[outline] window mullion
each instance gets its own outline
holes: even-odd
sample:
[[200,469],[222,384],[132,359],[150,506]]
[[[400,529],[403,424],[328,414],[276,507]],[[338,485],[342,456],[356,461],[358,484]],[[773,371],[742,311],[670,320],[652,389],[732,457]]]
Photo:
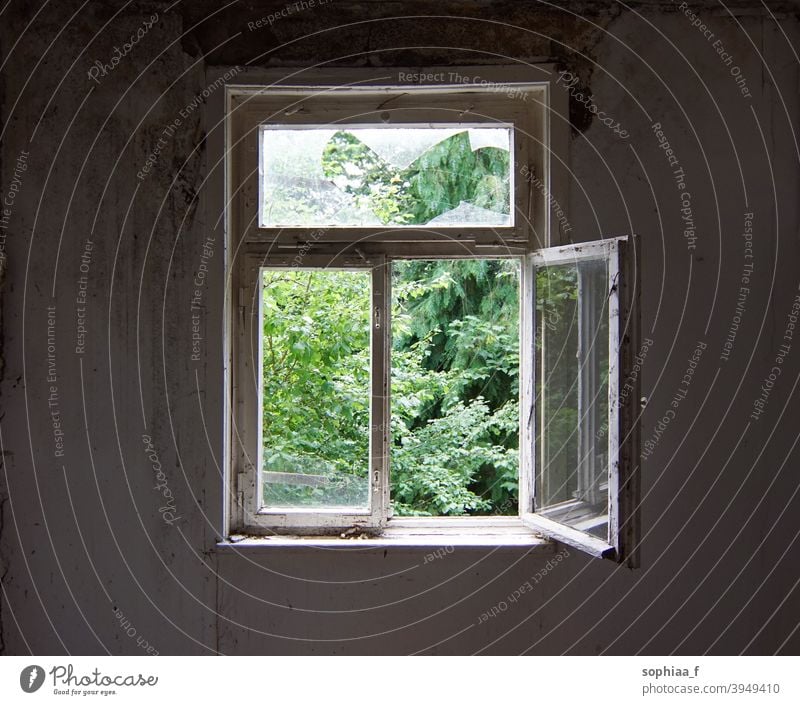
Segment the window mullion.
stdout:
[[383,524],[388,517],[389,505],[389,434],[390,412],[389,404],[390,372],[391,332],[390,317],[391,287],[387,261],[384,257],[378,257],[374,263],[372,273],[372,301],[371,324],[372,328],[371,379],[372,396],[371,405],[370,467],[371,485],[371,514],[374,522]]

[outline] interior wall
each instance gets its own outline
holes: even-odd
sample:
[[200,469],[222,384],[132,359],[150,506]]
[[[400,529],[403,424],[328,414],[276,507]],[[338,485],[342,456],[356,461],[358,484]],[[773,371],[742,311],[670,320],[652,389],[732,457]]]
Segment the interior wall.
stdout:
[[[2,198],[12,195],[0,233],[8,263],[3,286],[0,510],[0,649],[5,654],[606,653],[797,653],[800,648],[797,527],[797,395],[800,341],[785,339],[798,292],[798,65],[799,25],[791,3],[693,3],[691,18],[676,3],[460,2],[329,2],[265,19],[289,6],[282,2],[89,4],[68,1],[56,4],[11,2],[1,23]],[[215,550],[221,519],[223,242],[207,240],[214,227],[202,206],[208,165],[202,104],[213,92],[205,71],[247,65],[297,70],[320,65],[377,66],[502,64],[556,60],[563,67],[574,128],[567,162],[572,173],[568,215],[576,241],[636,232],[642,246],[642,333],[649,343],[642,366],[643,438],[642,568],[631,570],[562,547],[557,559],[509,549],[389,550]],[[200,359],[193,359],[192,299],[204,264],[201,294]],[[148,30],[113,67],[115,49],[144,27]],[[625,137],[599,122],[587,102],[621,124]],[[714,41],[691,23],[694,15],[707,25]],[[677,165],[658,143],[663,130]],[[749,98],[730,71],[739,67]],[[768,377],[786,343],[775,380]],[[752,212],[752,240],[743,236]],[[717,53],[717,38],[731,59]]]

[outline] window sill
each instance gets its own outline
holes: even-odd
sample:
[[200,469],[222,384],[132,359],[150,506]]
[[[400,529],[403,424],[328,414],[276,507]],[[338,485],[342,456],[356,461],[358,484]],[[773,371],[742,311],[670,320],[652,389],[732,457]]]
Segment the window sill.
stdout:
[[239,534],[233,534],[228,540],[217,543],[217,549],[222,551],[259,548],[314,548],[337,549],[386,548],[392,547],[429,550],[437,547],[482,549],[491,548],[505,548],[524,549],[528,552],[547,554],[555,553],[557,544],[524,526],[517,517],[472,518],[468,517],[442,517],[437,518],[411,518],[393,519],[379,536],[354,535],[343,539],[340,535],[327,536],[269,535],[262,536]]

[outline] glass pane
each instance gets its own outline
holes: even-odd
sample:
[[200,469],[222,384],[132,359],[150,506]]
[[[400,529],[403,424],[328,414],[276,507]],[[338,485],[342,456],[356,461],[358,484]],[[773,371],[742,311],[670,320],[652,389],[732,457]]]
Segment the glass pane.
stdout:
[[518,506],[519,366],[519,262],[515,260],[421,260],[394,262],[392,272],[391,424],[391,491],[395,516],[482,515],[516,515]]
[[609,349],[608,272],[605,258],[541,267],[536,271],[536,397],[537,439],[536,512],[608,541],[608,391]]
[[263,270],[262,323],[262,456],[263,502],[265,507],[302,507],[315,508],[352,507],[367,508],[369,504],[370,352],[371,275],[369,271],[296,270]]
[[511,208],[511,127],[383,127],[332,129],[328,126],[264,127],[261,132],[260,227],[365,227],[434,225],[439,226],[508,226],[513,224]]

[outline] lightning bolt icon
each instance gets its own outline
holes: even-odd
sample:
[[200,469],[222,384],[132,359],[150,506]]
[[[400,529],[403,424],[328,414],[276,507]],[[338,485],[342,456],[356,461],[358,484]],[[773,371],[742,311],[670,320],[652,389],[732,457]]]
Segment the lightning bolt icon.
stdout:
[[29,676],[29,687],[32,687],[33,684],[36,679],[38,674],[38,670],[36,667],[32,667]]

